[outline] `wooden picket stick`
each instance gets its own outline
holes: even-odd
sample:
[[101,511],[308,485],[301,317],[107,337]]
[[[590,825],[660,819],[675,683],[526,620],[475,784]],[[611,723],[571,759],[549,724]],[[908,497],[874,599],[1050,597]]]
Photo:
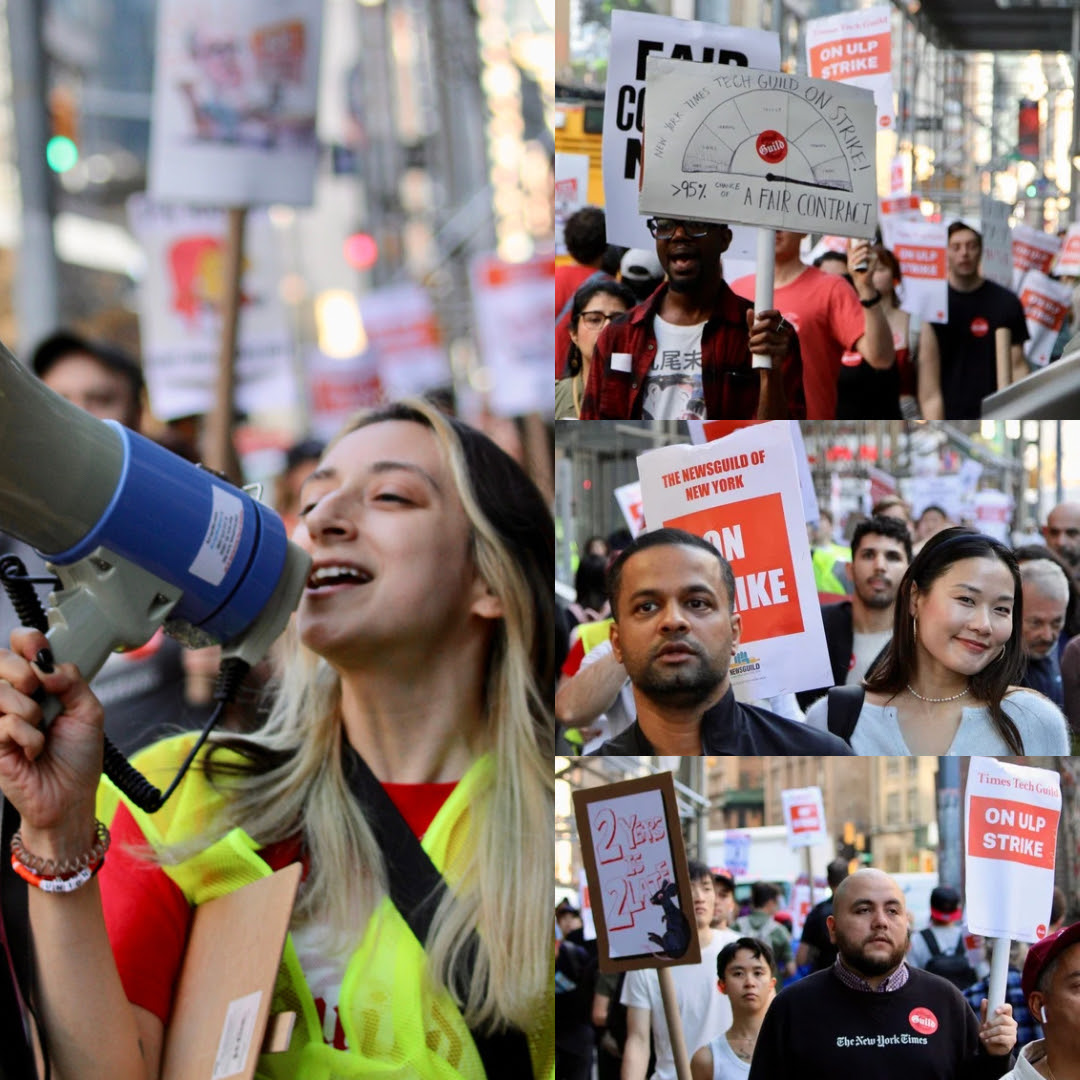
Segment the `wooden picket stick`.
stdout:
[[1001,390],[1009,386],[1012,380],[1011,341],[1011,330],[1007,327],[998,327],[995,332],[996,365],[997,377],[997,390]]
[[678,1080],[691,1080],[690,1064],[680,1017],[672,972],[670,966],[661,966],[657,970],[663,1006]]

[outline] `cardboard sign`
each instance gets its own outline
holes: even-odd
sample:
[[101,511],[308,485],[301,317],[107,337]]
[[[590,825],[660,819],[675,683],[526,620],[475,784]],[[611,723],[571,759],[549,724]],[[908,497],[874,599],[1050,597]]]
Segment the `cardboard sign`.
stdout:
[[[654,249],[655,243],[638,211],[638,188],[641,171],[642,135],[646,94],[646,57],[653,55],[701,62],[703,67],[714,72],[730,70],[732,65],[776,71],[780,65],[780,37],[775,33],[639,12],[612,10],[604,111],[602,157],[607,242],[638,249]],[[731,254],[754,258],[754,233],[739,229],[733,239]]]
[[733,685],[752,697],[766,697],[827,684],[831,676],[806,531],[798,465],[789,422],[777,421],[755,425],[701,446],[674,445],[639,455],[638,462],[647,519],[652,527],[667,526],[684,529],[710,541],[730,563],[735,577],[735,607],[742,619],[742,639],[730,670]]
[[234,1077],[252,1080],[268,1022],[273,992],[301,872],[300,863],[293,863],[268,877],[198,906],[194,913],[162,1052],[161,1080],[188,1080],[192,1077]]
[[564,231],[566,220],[576,211],[587,205],[587,198],[590,162],[588,155],[555,153],[555,194],[553,202],[556,248],[556,256],[567,256],[568,252],[565,244]]
[[686,859],[671,772],[575,791],[572,799],[593,912],[600,969],[606,972],[697,963],[701,959]]
[[639,212],[808,232],[820,232],[873,239],[878,224],[875,168],[875,110],[871,92],[843,84],[754,69],[734,68],[721,72],[688,62],[650,57],[646,62],[645,165]]
[[1080,276],[1080,224],[1075,224],[1070,225],[1065,235],[1063,244],[1059,252],[1053,269],[1053,273],[1060,276]]
[[614,495],[632,536],[635,538],[644,531],[646,524],[643,509],[641,486],[639,482],[633,482],[614,489]]
[[1064,325],[1072,304],[1073,288],[1066,283],[1055,281],[1039,271],[1029,270],[1022,279],[1018,290],[1030,338],[1024,345],[1026,359],[1035,367],[1044,367],[1048,364],[1058,335]]
[[1061,784],[1057,772],[1004,763],[992,758],[974,757],[970,759],[965,799],[967,927],[973,934],[1031,942],[1045,936],[1052,902],[1057,834],[1061,808]]
[[948,298],[947,265],[946,259],[947,231],[944,225],[921,221],[899,221],[892,227],[892,249],[901,267],[903,282],[901,308],[920,317],[923,321],[943,323],[947,320]]
[[1049,274],[1055,259],[1062,246],[1062,239],[1025,225],[1019,225],[1012,229],[1013,291],[1017,290],[1024,275],[1029,269],[1036,269],[1045,274]]
[[809,75],[814,78],[836,81],[844,81],[871,91],[874,95],[878,126],[882,131],[894,127],[892,83],[890,7],[882,6],[811,19],[806,22],[806,41]]
[[148,191],[156,199],[217,207],[284,204],[311,205],[317,160],[316,117],[323,3],[317,0],[189,0],[162,0],[158,7]]
[[826,825],[822,793],[820,787],[805,787],[807,788],[781,790],[781,798],[783,815],[788,837],[788,844],[792,847],[805,847],[830,841]]
[[983,276],[1007,288],[1011,288],[1013,274],[1011,232],[1008,220],[1011,209],[1008,205],[983,195],[981,201],[981,219],[982,253],[981,268]]

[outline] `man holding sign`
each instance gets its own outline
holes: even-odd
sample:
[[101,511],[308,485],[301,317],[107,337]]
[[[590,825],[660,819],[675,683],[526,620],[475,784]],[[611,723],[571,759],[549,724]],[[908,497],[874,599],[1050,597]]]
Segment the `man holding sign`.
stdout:
[[[669,281],[656,294],[604,329],[597,341],[580,414],[580,419],[768,419],[805,417],[801,359],[796,333],[775,309],[754,313],[753,305],[737,297],[723,280],[720,260],[732,239],[728,225],[667,217],[649,218],[649,228],[656,240],[657,255]],[[776,371],[752,369],[751,353],[776,359]]]
[[827,1080],[846,1075],[884,1080],[952,1080],[1000,1077],[1009,1070],[1017,1032],[1010,1005],[999,1006],[990,1021],[978,1022],[961,993],[945,979],[910,967],[903,961],[907,947],[908,923],[903,893],[893,879],[877,869],[863,869],[849,876],[835,889],[833,914],[826,921],[839,956],[831,969],[813,974],[781,991],[765,1016],[755,1050],[749,1080]]
[[736,585],[730,564],[710,542],[683,530],[666,528],[643,534],[623,551],[609,570],[608,590],[614,622],[610,633],[615,656],[625,667],[633,687],[638,720],[595,752],[601,755],[799,754],[844,755],[852,753],[845,742],[826,732],[819,732],[760,708],[736,701],[728,672],[740,637],[741,618],[733,609]]

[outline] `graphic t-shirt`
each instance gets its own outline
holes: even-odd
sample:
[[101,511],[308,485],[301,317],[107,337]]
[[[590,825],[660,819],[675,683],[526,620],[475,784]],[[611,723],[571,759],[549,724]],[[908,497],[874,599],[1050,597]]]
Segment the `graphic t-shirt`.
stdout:
[[642,417],[647,420],[706,419],[705,403],[702,385],[702,336],[705,323],[686,326],[669,323],[657,315],[654,320],[654,332],[656,339],[656,356],[645,377],[645,384]]

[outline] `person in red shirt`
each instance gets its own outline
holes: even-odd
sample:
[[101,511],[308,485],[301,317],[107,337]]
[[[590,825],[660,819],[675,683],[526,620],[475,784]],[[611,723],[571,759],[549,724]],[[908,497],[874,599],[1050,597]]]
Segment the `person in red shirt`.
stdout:
[[[664,217],[649,219],[648,225],[656,240],[657,256],[669,280],[649,298],[607,326],[597,341],[580,414],[581,419],[799,419],[805,415],[801,358],[796,334],[775,309],[756,313],[723,282],[720,258],[731,242],[731,230],[723,224]],[[751,355],[769,357],[770,367],[752,367]]]
[[[857,241],[848,252],[848,268],[855,290],[839,275],[829,274],[801,262],[799,251],[804,233],[777,230],[775,244],[774,305],[797,330],[803,355],[803,372],[808,419],[829,420],[837,418],[837,386],[843,354],[849,350],[861,354],[873,368],[886,369],[893,365],[895,356],[891,329],[881,304],[881,294],[870,284],[874,261],[867,241]],[[752,301],[755,294],[755,277],[745,276],[732,283],[733,292]]]

